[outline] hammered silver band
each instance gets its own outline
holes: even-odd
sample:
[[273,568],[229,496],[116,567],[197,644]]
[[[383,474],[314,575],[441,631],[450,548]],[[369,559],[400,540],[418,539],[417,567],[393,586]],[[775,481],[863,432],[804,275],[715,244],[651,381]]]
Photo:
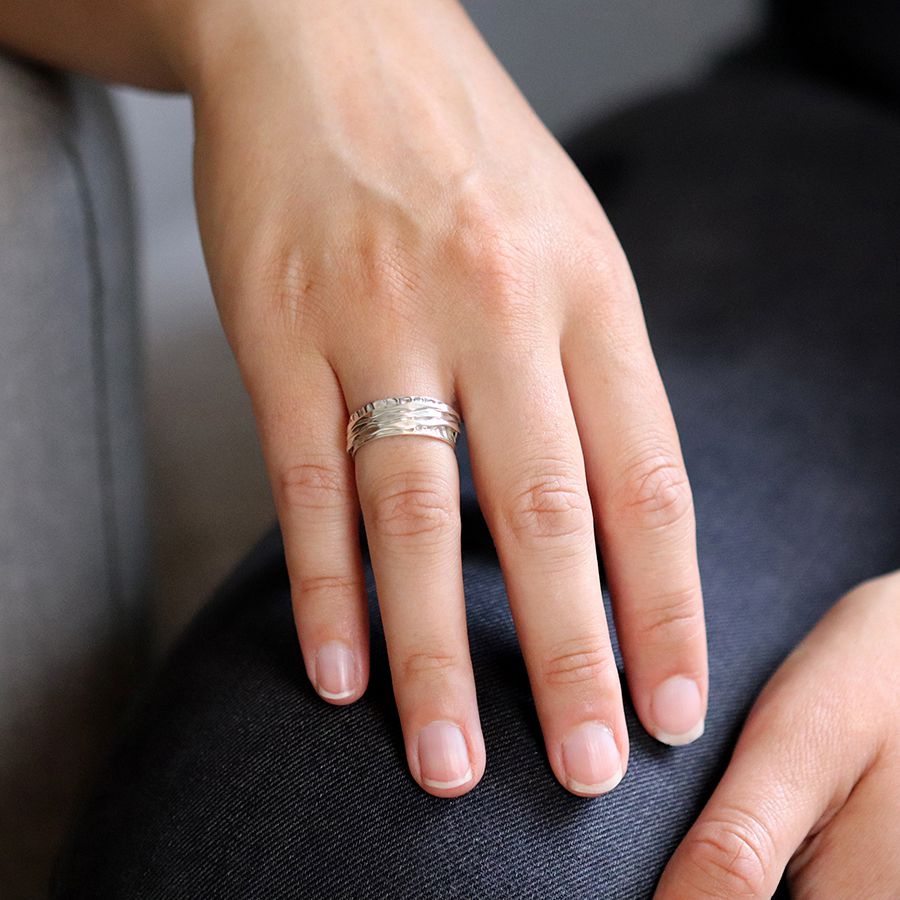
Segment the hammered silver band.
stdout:
[[382,437],[401,435],[419,435],[436,438],[455,446],[461,425],[461,417],[450,405],[433,398],[417,396],[391,397],[369,402],[354,412],[350,417],[347,428],[347,450],[353,458],[361,447],[370,441]]

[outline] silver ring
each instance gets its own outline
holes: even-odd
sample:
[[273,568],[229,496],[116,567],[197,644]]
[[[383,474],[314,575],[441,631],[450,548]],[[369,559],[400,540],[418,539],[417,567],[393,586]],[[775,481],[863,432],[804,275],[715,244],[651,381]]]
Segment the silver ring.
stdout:
[[376,438],[399,435],[420,435],[443,440],[451,446],[455,446],[461,425],[461,417],[450,405],[433,398],[417,396],[404,397],[391,397],[369,402],[354,412],[350,417],[347,428],[347,450],[353,458],[363,445]]

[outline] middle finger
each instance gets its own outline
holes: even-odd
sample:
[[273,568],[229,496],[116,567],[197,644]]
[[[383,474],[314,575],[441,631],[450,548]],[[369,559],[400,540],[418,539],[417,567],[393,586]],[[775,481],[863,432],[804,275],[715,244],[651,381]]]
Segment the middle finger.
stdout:
[[548,340],[538,347],[504,349],[495,344],[470,358],[458,378],[475,482],[497,549],[521,646],[524,655],[551,765],[559,781],[575,794],[592,795],[608,792],[620,782],[626,766],[628,745],[619,678],[611,647],[603,603],[592,515],[583,458],[557,344]]

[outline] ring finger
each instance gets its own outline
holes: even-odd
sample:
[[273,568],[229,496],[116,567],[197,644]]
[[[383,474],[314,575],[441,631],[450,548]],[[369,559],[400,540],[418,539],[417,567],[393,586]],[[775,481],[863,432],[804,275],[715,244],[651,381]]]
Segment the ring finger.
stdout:
[[[388,651],[394,691],[403,728],[410,772],[425,790],[439,796],[454,796],[470,790],[482,776],[485,756],[467,637],[461,558],[458,466],[453,448],[441,440],[413,435],[399,435],[370,440],[355,455],[356,477]],[[450,379],[420,374],[398,379],[395,355],[383,373],[372,367],[339,372],[348,407],[352,412],[373,399],[413,394],[436,397],[453,404]]]

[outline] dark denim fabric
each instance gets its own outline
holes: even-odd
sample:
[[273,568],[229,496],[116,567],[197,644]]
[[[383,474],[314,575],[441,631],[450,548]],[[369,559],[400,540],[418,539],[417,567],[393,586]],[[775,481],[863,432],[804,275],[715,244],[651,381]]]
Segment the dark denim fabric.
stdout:
[[657,354],[673,403],[695,492],[709,631],[711,698],[706,734],[694,745],[673,750],[645,735],[630,709],[631,765],[622,785],[603,799],[578,799],[556,784],[547,763],[492,544],[474,498],[463,440],[459,447],[464,493],[464,563],[471,637],[488,758],[486,775],[474,793],[449,802],[424,794],[408,776],[374,599],[372,681],[362,702],[338,709],[319,701],[305,677],[295,639],[279,536],[273,532],[254,550],[195,624],[140,707],[86,808],[58,872],[57,898],[222,898],[359,897],[644,898],[715,784],[755,695],[782,659],[841,593],[861,579],[900,565],[900,188],[900,120],[895,112],[793,74],[748,64],[734,66],[705,83],[633,109],[574,141],[573,154],[600,194],[635,269]]

